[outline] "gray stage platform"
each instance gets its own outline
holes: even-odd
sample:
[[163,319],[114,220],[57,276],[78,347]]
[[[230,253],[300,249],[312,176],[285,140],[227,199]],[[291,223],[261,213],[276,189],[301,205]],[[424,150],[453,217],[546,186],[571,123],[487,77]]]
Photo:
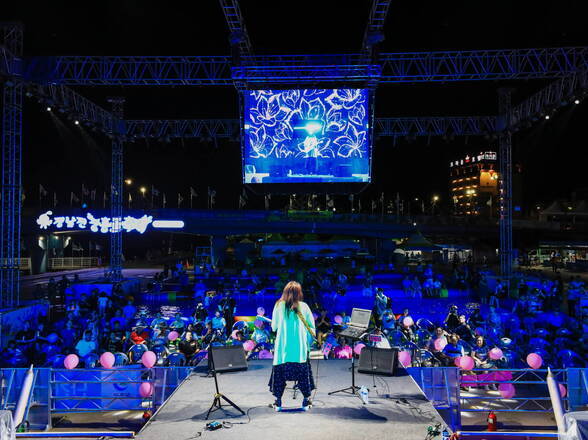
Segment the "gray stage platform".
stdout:
[[[236,439],[242,440],[253,439],[299,440],[388,439],[423,440],[427,433],[427,427],[443,420],[427,400],[410,376],[390,377],[376,377],[376,389],[371,375],[356,374],[357,384],[370,387],[370,403],[364,406],[359,398],[345,394],[328,396],[328,392],[349,386],[351,378],[349,369],[350,361],[338,360],[320,361],[312,360],[314,376],[319,361],[318,389],[312,409],[308,412],[276,413],[267,405],[274,401],[267,388],[271,367],[271,361],[251,361],[247,371],[219,375],[220,391],[247,412],[249,416],[242,416],[230,407],[214,412],[210,420],[231,421],[233,428],[201,433],[203,438]],[[214,388],[213,378],[204,378],[202,373],[194,373],[175,393],[137,436],[141,440],[177,439],[182,440],[192,438],[204,429],[206,422],[204,418],[213,398]],[[284,406],[301,406],[301,397],[298,392],[296,400],[292,399],[293,391],[287,388],[283,400]]]

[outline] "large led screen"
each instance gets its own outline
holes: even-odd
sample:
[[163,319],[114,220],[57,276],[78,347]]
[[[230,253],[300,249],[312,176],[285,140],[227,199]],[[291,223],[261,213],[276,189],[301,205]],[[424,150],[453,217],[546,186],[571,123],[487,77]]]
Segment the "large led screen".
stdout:
[[244,109],[243,179],[245,183],[304,183],[327,182],[370,182],[371,143],[369,132],[369,94],[367,89],[292,89],[288,90],[251,90],[245,92]]

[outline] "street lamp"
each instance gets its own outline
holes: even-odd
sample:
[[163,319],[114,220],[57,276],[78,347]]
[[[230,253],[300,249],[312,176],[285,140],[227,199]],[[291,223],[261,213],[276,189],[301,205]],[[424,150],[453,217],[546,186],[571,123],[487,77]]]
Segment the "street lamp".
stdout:
[[131,178],[127,178],[126,180],[125,178],[125,184],[130,186],[130,184],[131,186],[133,182]]
[[141,188],[140,186],[140,192],[141,192],[143,197],[145,197],[145,194],[147,190],[146,187],[142,186]]

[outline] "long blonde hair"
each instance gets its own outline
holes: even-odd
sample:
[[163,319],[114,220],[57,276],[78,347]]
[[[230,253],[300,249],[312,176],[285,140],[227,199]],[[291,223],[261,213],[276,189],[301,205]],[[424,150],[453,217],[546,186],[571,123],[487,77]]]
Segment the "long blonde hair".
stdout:
[[294,311],[298,308],[299,302],[303,300],[303,294],[301,284],[295,281],[291,281],[286,284],[283,290],[282,297],[278,300],[285,302],[287,312]]

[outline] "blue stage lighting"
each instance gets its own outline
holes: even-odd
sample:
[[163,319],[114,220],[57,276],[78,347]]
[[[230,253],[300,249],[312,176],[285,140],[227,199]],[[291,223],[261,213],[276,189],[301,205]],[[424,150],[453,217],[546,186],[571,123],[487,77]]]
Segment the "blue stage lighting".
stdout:
[[314,135],[320,132],[322,128],[322,124],[318,121],[309,121],[305,124],[304,128],[307,132],[310,135]]

